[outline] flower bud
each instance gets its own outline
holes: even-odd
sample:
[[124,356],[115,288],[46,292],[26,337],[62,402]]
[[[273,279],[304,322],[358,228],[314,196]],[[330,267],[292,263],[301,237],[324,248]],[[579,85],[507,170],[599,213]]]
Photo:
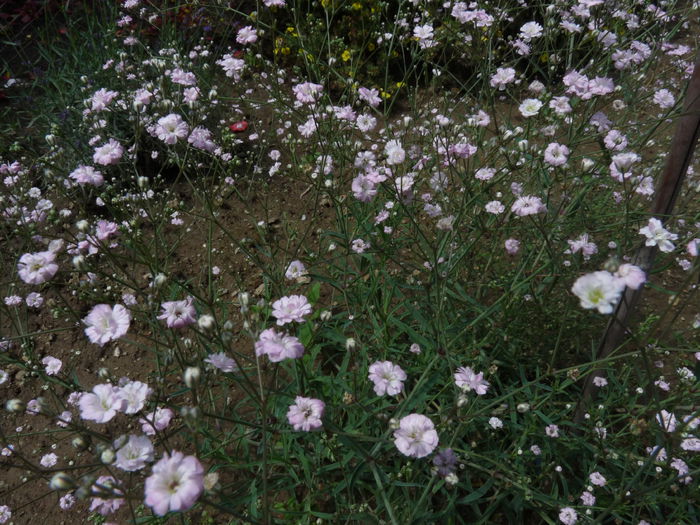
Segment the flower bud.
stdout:
[[198,327],[203,331],[207,332],[211,330],[215,327],[215,320],[213,316],[209,315],[202,315],[198,320]]
[[184,373],[184,381],[188,388],[194,388],[198,384],[201,377],[201,373],[199,367],[188,367]]
[[6,402],[5,407],[9,412],[18,413],[23,412],[26,408],[26,404],[22,400],[18,399],[11,399]]
[[56,472],[51,479],[49,485],[52,490],[59,491],[65,491],[70,490],[75,488],[77,484],[75,480],[65,472]]
[[88,221],[83,219],[84,220],[77,221],[75,225],[78,230],[82,232],[86,232],[89,228],[89,223]]
[[100,455],[100,461],[104,464],[108,465],[112,464],[115,460],[116,455],[114,450],[111,448],[105,448]]
[[332,315],[330,311],[328,310],[323,310],[320,315],[320,319],[323,321],[328,321],[331,319]]
[[77,255],[72,258],[72,263],[75,268],[79,270],[82,270],[86,268],[86,257],[83,255]]
[[74,448],[79,451],[83,451],[88,448],[90,443],[89,438],[81,435],[72,438],[71,444]]
[[530,404],[528,403],[519,403],[516,408],[519,413],[525,413],[529,411],[530,409]]
[[582,169],[586,172],[592,169],[595,163],[592,159],[588,158],[583,158],[581,162]]
[[355,349],[356,347],[356,342],[354,338],[347,338],[345,343],[345,347],[347,351],[351,351]]
[[103,380],[106,380],[110,378],[110,374],[109,370],[105,367],[101,367],[98,371],[98,377]]

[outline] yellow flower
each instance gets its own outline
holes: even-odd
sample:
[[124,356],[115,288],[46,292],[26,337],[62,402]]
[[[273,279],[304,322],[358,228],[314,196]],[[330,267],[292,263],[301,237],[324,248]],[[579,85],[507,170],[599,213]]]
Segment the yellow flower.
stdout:
[[351,53],[350,51],[346,49],[342,54],[341,57],[344,62],[347,62],[351,57]]
[[356,10],[360,10],[362,8],[362,4],[359,2],[354,2],[352,5],[352,9]]
[[369,51],[373,51],[376,47],[374,43],[370,42],[367,47]]

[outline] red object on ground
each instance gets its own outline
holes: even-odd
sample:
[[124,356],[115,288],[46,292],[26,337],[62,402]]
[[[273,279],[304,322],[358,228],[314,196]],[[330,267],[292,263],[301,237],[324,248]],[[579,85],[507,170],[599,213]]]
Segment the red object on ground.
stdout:
[[248,123],[246,121],[242,120],[234,123],[229,126],[229,128],[232,132],[239,133],[246,131],[248,127]]

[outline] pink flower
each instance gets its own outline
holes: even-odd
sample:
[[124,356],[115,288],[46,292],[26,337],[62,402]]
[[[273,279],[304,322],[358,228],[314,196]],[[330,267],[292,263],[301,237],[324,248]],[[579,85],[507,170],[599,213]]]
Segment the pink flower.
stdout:
[[678,235],[670,232],[665,229],[659,219],[654,218],[650,218],[647,226],[640,228],[639,233],[647,237],[645,244],[647,246],[658,246],[660,251],[666,253],[673,251],[675,247],[671,241],[678,239]]
[[95,149],[93,157],[93,162],[104,166],[118,163],[124,152],[124,150],[120,143],[114,139],[110,139],[107,143]]
[[177,114],[169,114],[168,116],[162,117],[158,120],[154,131],[156,136],[166,144],[172,145],[176,143],[178,139],[183,139],[187,137],[189,129],[187,125],[183,120],[181,116]]
[[122,411],[126,405],[126,400],[120,396],[118,387],[108,384],[97,384],[93,389],[92,393],[84,393],[80,398],[78,403],[81,413],[81,418],[99,423],[105,423],[111,420],[115,416],[118,411]]
[[120,380],[119,395],[126,403],[123,410],[126,414],[135,414],[141,411],[145,404],[147,397],[151,394],[152,390],[147,384],[139,381],[131,381],[125,378]]
[[255,30],[252,26],[245,26],[238,31],[236,38],[236,42],[243,45],[256,42],[258,38],[257,34]]
[[646,280],[645,272],[637,266],[626,263],[620,265],[614,275],[624,281],[625,286],[635,290],[642,286]]
[[401,164],[405,159],[406,154],[399,140],[391,140],[386,143],[384,150],[387,157],[386,163],[390,165],[394,165]]
[[398,450],[403,454],[410,457],[419,458],[425,457],[434,451],[438,444],[438,435],[432,422],[429,418],[423,415],[414,413],[403,417],[399,422],[399,428],[394,431],[394,443]]
[[104,110],[111,102],[114,98],[118,96],[118,92],[107,90],[105,88],[101,88],[92,95],[91,102],[91,110],[95,112],[100,112]]
[[508,239],[504,242],[506,251],[509,255],[513,255],[517,254],[520,248],[520,242],[519,240],[510,238],[512,239]]
[[123,495],[123,492],[117,488],[118,482],[111,476],[100,476],[91,487],[92,493],[96,497],[93,497],[90,508],[90,512],[96,511],[104,516],[110,514],[115,511],[125,503],[125,499],[118,497]]
[[515,77],[516,71],[512,68],[498,68],[495,74],[491,77],[490,82],[491,86],[500,90],[504,90],[507,84],[511,83],[515,81]]
[[293,87],[293,91],[297,100],[303,104],[313,104],[320,96],[324,87],[321,85],[309,82],[298,84]]
[[360,99],[368,104],[372,107],[377,107],[381,103],[381,99],[379,95],[379,91],[375,88],[369,89],[365,87],[360,87],[358,90],[358,95]]
[[472,390],[478,395],[485,395],[490,385],[489,382],[483,379],[483,373],[476,373],[469,367],[460,367],[454,375],[455,382],[457,386],[467,392],[472,391]]
[[596,486],[602,487],[606,485],[607,482],[604,476],[603,476],[598,472],[594,472],[590,474],[589,479],[591,483],[592,484]]
[[544,161],[553,166],[561,166],[566,164],[567,162],[570,151],[567,146],[556,143],[550,143],[545,150],[544,155]]
[[533,196],[521,196],[512,205],[511,209],[517,216],[527,216],[546,212],[546,208],[539,197]]
[[46,454],[41,458],[40,463],[40,465],[46,468],[49,468],[54,466],[57,462],[57,455],[54,453],[48,453],[50,454]]
[[139,423],[141,424],[142,431],[147,435],[155,435],[157,431],[162,431],[168,427],[172,418],[175,416],[172,410],[168,408],[157,408],[156,410],[139,419]]
[[271,328],[260,333],[258,341],[255,344],[255,351],[257,356],[267,355],[271,362],[278,362],[287,359],[300,358],[304,352],[304,346],[296,337],[285,334],[280,334]]
[[131,434],[125,444],[119,447],[117,442],[125,440],[120,439],[115,442],[116,456],[115,466],[123,470],[131,472],[136,471],[141,469],[154,460],[154,447],[150,440],[145,436],[139,436]]
[[193,297],[188,297],[187,299],[179,301],[171,301],[162,303],[161,306],[163,310],[161,314],[157,318],[165,321],[167,326],[170,328],[181,328],[196,322],[196,312],[193,304]]
[[68,175],[69,177],[75,180],[80,186],[89,185],[97,187],[101,186],[104,182],[104,178],[101,173],[91,166],[81,165]]
[[173,451],[171,455],[165,453],[162,459],[153,466],[153,474],[146,479],[145,486],[145,503],[152,508],[156,515],[162,516],[171,511],[185,511],[192,507],[203,491],[204,468],[195,456],[185,456],[181,452]]
[[54,262],[56,255],[53,251],[46,251],[34,253],[25,253],[20,257],[17,268],[19,277],[27,284],[40,284],[45,282],[52,278],[58,270],[58,265]]
[[404,386],[403,383],[407,377],[406,373],[398,366],[389,361],[378,361],[369,366],[369,378],[374,384],[374,390],[376,394],[380,396],[387,395],[394,396],[403,391]]
[[284,297],[272,303],[272,314],[277,320],[277,325],[282,326],[285,324],[293,322],[304,323],[304,316],[311,314],[312,308],[305,296],[301,295],[293,295]]
[[108,342],[119,338],[125,335],[129,329],[131,318],[129,311],[123,305],[119,304],[112,306],[105,304],[100,304],[95,306],[83,321],[87,326],[85,333],[91,342],[103,346]]
[[573,508],[569,507],[565,507],[560,510],[559,516],[559,520],[565,525],[573,525],[577,522],[578,516],[576,512]]
[[557,425],[552,424],[545,426],[545,432],[548,437],[555,438],[559,437],[559,429]]
[[303,263],[298,260],[293,260],[289,265],[285,273],[285,278],[289,280],[298,280],[302,278],[307,275],[307,271]]
[[45,371],[47,375],[55,375],[61,370],[62,364],[62,360],[58,359],[51,356],[47,356],[42,359],[42,363],[45,367]]
[[322,427],[322,418],[324,411],[325,403],[318,399],[296,396],[294,405],[290,405],[287,415],[288,421],[293,427],[295,431],[302,431],[306,432],[318,429]]
[[216,368],[222,371],[227,373],[234,372],[238,370],[235,360],[229,357],[223,352],[218,352],[220,353],[211,354],[203,361],[210,364]]

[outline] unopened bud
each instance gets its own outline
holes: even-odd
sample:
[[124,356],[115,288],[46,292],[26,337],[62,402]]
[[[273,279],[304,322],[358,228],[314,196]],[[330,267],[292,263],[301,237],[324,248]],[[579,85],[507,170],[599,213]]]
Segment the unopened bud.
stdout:
[[79,451],[85,451],[89,446],[89,439],[84,436],[78,436],[74,437],[71,443],[74,448]]
[[76,223],[76,228],[80,231],[82,232],[86,232],[89,228],[89,223],[88,221],[83,219],[77,222]]
[[83,255],[77,255],[73,257],[72,262],[74,267],[79,270],[82,270],[86,268],[86,257]]
[[143,176],[139,176],[137,179],[137,183],[139,187],[139,188],[143,189],[147,187],[149,182],[147,177]]
[[115,460],[116,455],[114,450],[111,448],[105,448],[100,455],[100,461],[104,464],[108,465],[112,464]]
[[215,325],[215,320],[213,316],[209,315],[202,315],[198,320],[198,325],[201,330],[205,331],[209,331],[213,329]]
[[525,413],[529,411],[530,409],[530,404],[528,403],[519,403],[516,408],[519,413]]
[[156,288],[161,286],[166,282],[167,278],[163,273],[158,273],[153,279],[151,285]]
[[595,164],[593,160],[589,158],[583,158],[581,162],[582,168],[585,172],[586,172],[592,169],[594,165]]
[[468,401],[468,397],[466,395],[462,394],[459,395],[457,402],[457,407],[461,407],[460,408],[466,405]]
[[456,474],[454,473],[450,473],[446,475],[444,479],[446,484],[449,486],[453,486],[459,482],[458,478]]
[[184,381],[188,388],[194,388],[198,384],[201,377],[201,370],[197,367],[188,367],[184,373]]
[[105,367],[101,367],[98,371],[98,377],[101,379],[106,380],[110,378],[110,374],[109,370]]
[[320,315],[320,319],[323,321],[328,321],[331,319],[332,315],[330,311],[328,310],[323,310]]
[[15,413],[23,412],[26,408],[26,404],[22,400],[18,399],[9,399],[5,405],[7,411]]
[[400,426],[400,425],[399,421],[395,418],[391,418],[389,421],[389,426],[391,430],[397,430]]
[[354,338],[348,338],[345,343],[345,346],[346,350],[351,351],[355,349],[356,347],[356,342]]
[[60,491],[73,490],[77,485],[75,480],[65,472],[56,472],[51,479],[49,485],[52,490]]

